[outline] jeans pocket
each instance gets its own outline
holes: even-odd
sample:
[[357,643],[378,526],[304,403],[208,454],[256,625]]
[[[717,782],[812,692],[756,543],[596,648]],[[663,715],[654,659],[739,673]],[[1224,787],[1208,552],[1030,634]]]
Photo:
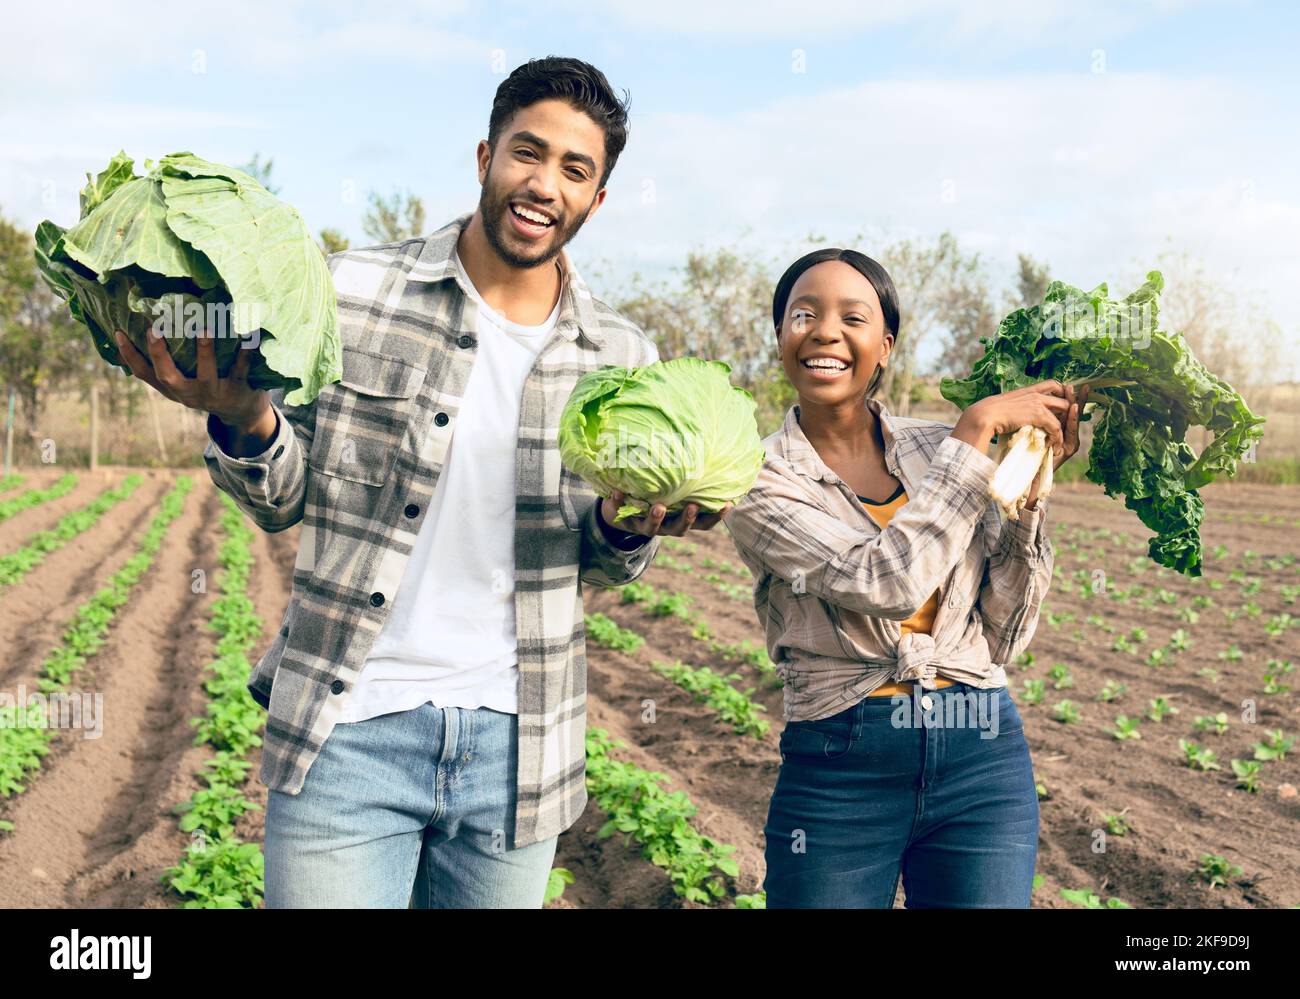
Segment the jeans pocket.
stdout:
[[994,688],[983,691],[986,696],[997,698],[998,723],[1000,732],[1019,732],[1023,730],[1023,721],[1008,686],[999,688]]
[[788,722],[782,732],[779,741],[780,750],[783,760],[794,759],[811,762],[833,760],[845,756],[853,746],[856,711],[855,705],[842,712],[822,719]]

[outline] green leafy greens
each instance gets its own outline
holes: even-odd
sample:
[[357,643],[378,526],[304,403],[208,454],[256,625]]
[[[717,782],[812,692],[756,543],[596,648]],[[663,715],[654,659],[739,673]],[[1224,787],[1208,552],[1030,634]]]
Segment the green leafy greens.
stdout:
[[755,401],[750,393],[729,383],[730,366],[721,361],[683,357],[635,368],[608,366],[585,374],[577,381],[562,413],[558,430],[558,444],[563,464],[607,497],[616,489],[628,496],[616,519],[643,514],[653,503],[662,503],[671,514],[689,502],[698,504],[702,511],[715,512],[742,498],[751,489],[766,456],[755,420]]
[[[1098,406],[1081,419],[1095,417],[1086,478],[1103,486],[1108,496],[1123,495],[1126,504],[1156,536],[1149,540],[1149,556],[1158,563],[1192,576],[1201,574],[1203,502],[1196,491],[1218,476],[1234,476],[1237,462],[1262,436],[1262,418],[1255,415],[1234,388],[1196,361],[1181,334],[1158,328],[1159,296],[1165,285],[1160,271],[1150,271],[1141,287],[1122,300],[1109,300],[1106,283],[1087,293],[1059,281],[1051,281],[1041,305],[1019,309],[1005,317],[966,380],[942,379],[941,395],[962,409],[985,397],[1047,379],[1090,385],[1089,400]],[[1190,426],[1204,426],[1215,435],[1198,457],[1184,439]]]
[[73,318],[87,326],[99,353],[108,363],[124,367],[111,332],[124,330],[136,348],[148,357],[147,332],[154,325],[162,334],[176,366],[190,378],[196,374],[197,336],[203,329],[218,331],[215,341],[218,375],[227,375],[241,349],[254,349],[247,380],[255,388],[285,388],[285,403],[298,406],[312,401],[323,386],[341,378],[342,362],[333,283],[323,256],[296,210],[276,198],[247,173],[181,152],[165,156],[144,176],[135,176],[133,161],[121,152],[80,191],[80,221],[66,230],[47,220],[36,229],[36,262],[45,281],[69,306]]

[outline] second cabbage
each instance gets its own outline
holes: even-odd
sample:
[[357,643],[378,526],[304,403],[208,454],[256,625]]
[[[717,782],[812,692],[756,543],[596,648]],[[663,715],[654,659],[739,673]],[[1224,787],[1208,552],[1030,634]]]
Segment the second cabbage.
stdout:
[[716,512],[728,503],[736,503],[751,489],[766,456],[755,420],[755,402],[750,392],[729,383],[730,366],[725,362],[683,357],[635,368],[611,366],[587,373],[578,380],[560,418],[558,444],[563,464],[606,496],[619,489],[628,497],[615,519],[644,514],[654,503],[663,503],[670,514],[694,502],[705,512]]

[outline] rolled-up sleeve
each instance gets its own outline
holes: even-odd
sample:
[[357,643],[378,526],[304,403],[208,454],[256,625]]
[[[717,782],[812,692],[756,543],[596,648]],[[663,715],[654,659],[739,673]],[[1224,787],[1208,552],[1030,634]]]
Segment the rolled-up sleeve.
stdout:
[[306,457],[310,450],[315,427],[315,401],[304,406],[284,405],[282,388],[270,392],[270,401],[277,418],[277,429],[269,445],[260,454],[244,457],[234,457],[222,451],[213,434],[215,416],[209,415],[207,424],[209,435],[203,456],[213,483],[224,492],[263,530],[273,533],[286,529],[302,519],[308,471]]
[[1005,521],[988,560],[978,599],[978,606],[992,660],[999,665],[1006,665],[1027,648],[1035,634],[1042,603],[1050,586],[1054,563],[1054,549],[1046,533],[1048,499],[1039,499],[1035,509],[1022,510],[1018,521]]
[[849,611],[900,621],[914,613],[941,584],[971,543],[977,525],[989,501],[989,480],[995,464],[988,456],[964,442],[948,436],[939,444],[919,488],[877,535],[842,521],[823,507],[801,477],[785,460],[769,455],[752,490],[730,514],[726,522],[736,545],[796,592],[807,592]]
[[589,584],[601,586],[620,586],[638,578],[650,564],[659,549],[660,537],[641,537],[635,547],[621,548],[606,536],[598,519],[598,509],[603,501],[599,497],[589,507],[583,519],[580,562],[580,579]]

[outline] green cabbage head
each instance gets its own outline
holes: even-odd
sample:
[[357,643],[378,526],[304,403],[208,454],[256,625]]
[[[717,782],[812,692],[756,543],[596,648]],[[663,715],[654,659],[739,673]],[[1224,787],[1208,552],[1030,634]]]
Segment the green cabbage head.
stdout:
[[730,383],[728,363],[683,356],[636,368],[608,366],[580,377],[561,415],[557,441],[564,465],[592,485],[604,497],[621,490],[629,500],[619,509],[616,520],[645,513],[654,503],[663,503],[670,514],[693,502],[706,512],[717,512],[728,503],[736,503],[751,489],[766,456],[755,420],[755,401],[749,392]]
[[334,286],[325,260],[297,210],[276,198],[248,173],[180,152],[163,157],[145,176],[136,176],[133,161],[121,152],[80,191],[80,221],[66,229],[46,220],[35,231],[35,259],[43,279],[67,304],[74,319],[86,326],[102,359],[126,369],[111,335],[120,328],[143,355],[149,356],[146,334],[152,325],[161,333],[176,367],[189,378],[197,375],[197,338],[204,330],[215,331],[217,375],[226,376],[242,348],[252,350],[247,379],[252,388],[285,389],[285,403],[304,406],[343,374]]

